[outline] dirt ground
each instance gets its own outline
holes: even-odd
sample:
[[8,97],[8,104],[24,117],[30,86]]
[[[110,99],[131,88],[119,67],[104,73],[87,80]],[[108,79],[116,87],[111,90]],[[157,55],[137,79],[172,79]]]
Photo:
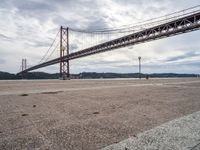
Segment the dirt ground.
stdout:
[[106,80],[72,80],[68,81],[52,80],[44,80],[28,81],[24,80],[18,81],[0,81],[0,149],[37,149],[35,148],[59,150],[61,149],[80,150],[78,149],[89,150],[100,149],[109,145],[131,137],[176,118],[184,116],[200,110],[200,79],[190,78],[184,79],[153,79],[147,80],[124,79]]

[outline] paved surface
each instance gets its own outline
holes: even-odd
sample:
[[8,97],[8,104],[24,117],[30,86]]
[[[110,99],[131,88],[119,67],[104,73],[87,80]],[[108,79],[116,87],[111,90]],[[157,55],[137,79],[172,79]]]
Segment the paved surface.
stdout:
[[160,126],[140,134],[135,137],[130,138],[121,142],[117,144],[114,144],[102,149],[103,150],[156,150],[200,150],[200,111],[190,115],[171,121]]
[[167,79],[165,80],[101,80],[78,80],[64,81],[52,80],[30,81],[0,81],[0,149],[56,149],[78,149],[90,150],[99,149],[137,135],[162,124],[177,118],[200,111],[200,79]]

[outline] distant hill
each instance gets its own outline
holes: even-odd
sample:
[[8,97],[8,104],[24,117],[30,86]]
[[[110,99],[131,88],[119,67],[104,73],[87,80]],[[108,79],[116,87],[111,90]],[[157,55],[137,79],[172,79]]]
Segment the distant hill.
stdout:
[[[138,78],[139,74],[137,73],[104,73],[88,72],[84,72],[79,74],[79,78],[86,79],[95,78],[99,79],[97,78]],[[161,73],[157,74],[153,73],[155,74],[142,74],[141,75],[142,78],[146,78],[147,75],[151,78],[170,78],[175,77],[173,78],[178,77],[197,77],[197,75],[195,74],[183,74],[167,73]]]
[[[29,72],[31,73],[26,73],[23,77],[23,78],[28,79],[58,79],[59,75],[58,73],[54,74],[52,74],[41,72]],[[22,77],[21,75],[17,75],[8,73],[9,72],[4,72],[0,71],[0,80],[12,80],[21,79]]]
[[[84,73],[77,74],[73,74],[72,73],[71,78],[88,79],[92,79],[109,78],[138,78],[139,74],[137,73],[105,73],[87,72],[82,72]],[[28,72],[30,73],[26,73],[23,77],[25,79],[58,79],[59,77],[59,73],[49,74],[51,73],[39,72]],[[195,74],[184,74],[166,73],[160,73],[158,74],[149,74],[147,75],[151,78],[165,78],[182,77],[197,77],[197,75]],[[0,71],[0,80],[14,80],[21,79],[22,77],[22,76]],[[141,77],[144,78],[146,77],[146,74],[141,74]]]
[[0,71],[0,80],[10,80],[15,79],[16,75],[15,77],[15,74],[12,74],[5,72]]
[[[57,73],[51,74],[43,72],[28,72],[30,73],[26,73],[24,76],[25,79],[58,79],[59,78],[59,74]],[[20,77],[21,79],[21,76]]]

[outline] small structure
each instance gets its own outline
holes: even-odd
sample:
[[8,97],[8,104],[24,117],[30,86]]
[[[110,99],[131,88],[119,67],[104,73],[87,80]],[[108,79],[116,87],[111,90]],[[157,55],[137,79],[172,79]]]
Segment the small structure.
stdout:
[[141,79],[141,56],[138,57],[139,63],[139,79]]

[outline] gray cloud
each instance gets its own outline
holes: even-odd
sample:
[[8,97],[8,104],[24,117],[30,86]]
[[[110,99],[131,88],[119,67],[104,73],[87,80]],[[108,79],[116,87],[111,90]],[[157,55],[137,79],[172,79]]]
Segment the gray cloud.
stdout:
[[57,11],[57,7],[53,4],[50,3],[46,1],[47,2],[37,1],[29,1],[31,0],[25,1],[21,1],[15,0],[14,2],[14,6],[18,9],[17,14],[21,16],[28,17],[36,18],[40,20],[42,22],[47,21],[52,14]]
[[87,27],[86,30],[93,31],[94,31],[98,29],[104,29],[109,28],[108,24],[105,20],[101,19],[96,19],[98,20],[95,20],[91,22],[90,23]]
[[38,47],[49,47],[51,43],[50,42],[40,41],[34,41],[30,43],[27,43],[27,45],[32,46],[37,48]]
[[167,62],[178,61],[178,60],[182,60],[186,58],[190,58],[196,56],[200,56],[200,54],[194,51],[190,51],[192,52],[188,52],[182,55],[177,56],[166,59]]
[[15,1],[14,4],[16,7],[17,8],[21,11],[34,13],[40,13],[45,12],[54,11],[56,10],[55,5],[53,5],[50,3],[46,3],[38,1]]
[[2,58],[0,58],[0,63],[1,65],[6,63],[6,61]]
[[1,40],[12,41],[12,38],[7,36],[3,34],[0,34],[0,38]]
[[70,44],[69,46],[70,52],[73,52],[78,49],[78,45],[76,44]]

